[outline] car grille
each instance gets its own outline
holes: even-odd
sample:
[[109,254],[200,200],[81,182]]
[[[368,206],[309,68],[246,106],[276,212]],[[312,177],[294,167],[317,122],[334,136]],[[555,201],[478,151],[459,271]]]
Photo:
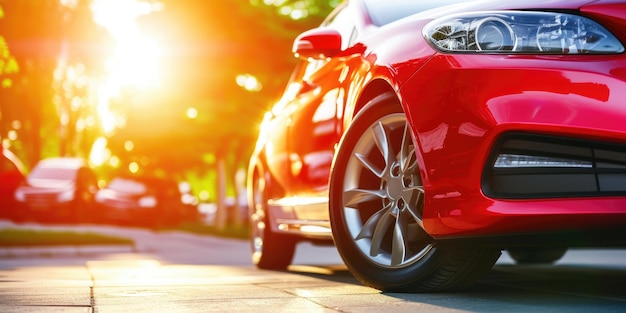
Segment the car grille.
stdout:
[[104,200],[103,205],[114,208],[122,209],[133,208],[138,206],[135,201],[130,200],[126,199],[113,199],[109,198],[109,199]]
[[626,145],[621,145],[610,143],[559,137],[516,133],[503,136],[497,141],[483,175],[482,184],[483,191],[488,197],[513,199],[594,196],[626,195]]
[[53,204],[58,202],[57,200],[58,196],[55,192],[50,194],[28,194],[25,196],[26,202],[27,202],[32,205],[48,205]]

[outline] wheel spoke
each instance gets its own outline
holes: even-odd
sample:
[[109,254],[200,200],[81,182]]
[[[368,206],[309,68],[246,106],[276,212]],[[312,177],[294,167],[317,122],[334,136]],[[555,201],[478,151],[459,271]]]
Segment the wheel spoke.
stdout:
[[423,229],[422,214],[420,209],[423,201],[424,191],[422,187],[412,187],[406,189],[403,193],[403,198],[406,199],[405,202],[404,210],[408,212],[413,218],[416,223]]
[[382,154],[385,160],[386,167],[388,167],[395,161],[396,155],[392,146],[388,138],[388,132],[382,122],[378,122],[372,129],[375,142],[379,150]]
[[369,160],[366,156],[362,154],[356,153],[355,156],[361,163],[362,165],[375,175],[380,178],[383,176],[383,169],[381,169],[375,164]]
[[405,237],[407,226],[405,222],[403,222],[401,216],[397,216],[393,236],[391,258],[391,265],[394,266],[401,265],[406,258],[407,249],[406,248],[406,241]]
[[377,190],[355,189],[351,189],[353,190],[348,190],[344,192],[344,197],[345,207],[356,208],[355,205],[373,200],[382,199],[386,197],[385,191],[381,190]]
[[385,210],[384,209],[377,212],[370,216],[368,220],[363,224],[361,229],[359,233],[355,238],[355,240],[358,240],[368,238],[372,238],[375,229],[380,220],[383,216],[385,212]]
[[343,222],[347,227],[349,235],[363,255],[376,264],[388,268],[404,267],[417,261],[431,248],[429,237],[423,230],[422,216],[424,201],[424,191],[417,155],[417,148],[413,141],[409,124],[404,116],[395,113],[377,118],[364,133],[358,134],[345,170],[342,174],[343,184],[342,202],[345,220]]
[[376,256],[380,254],[382,246],[385,236],[394,222],[394,218],[391,213],[391,210],[385,210],[385,211],[375,225],[373,234],[371,237],[370,256]]

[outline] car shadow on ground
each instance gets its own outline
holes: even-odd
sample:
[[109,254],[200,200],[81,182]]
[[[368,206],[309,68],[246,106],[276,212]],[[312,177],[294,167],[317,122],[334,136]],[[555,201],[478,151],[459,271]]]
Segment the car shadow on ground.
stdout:
[[[484,312],[500,312],[506,307],[507,312],[557,312],[561,311],[576,312],[626,312],[626,268],[606,267],[591,265],[519,265],[505,264],[495,266],[484,276],[468,289],[460,291],[432,293],[402,293],[380,292],[384,295],[408,302],[453,310]],[[350,272],[344,265],[330,266],[308,265],[293,265],[288,268],[289,272],[339,283],[362,285]]]
[[345,265],[307,265],[299,264],[297,265],[290,265],[287,270],[289,273],[296,274],[322,279],[339,283],[353,284],[358,285],[362,285],[349,271]]
[[626,312],[626,269],[606,268],[578,265],[561,265],[557,266],[543,265],[496,265],[493,269],[480,279],[469,289],[452,293],[436,293],[430,294],[408,293],[404,294],[394,293],[387,294],[402,300],[423,303],[458,310],[481,312],[502,312],[505,308],[508,313],[521,312]]
[[621,300],[624,306],[622,310],[626,310],[626,268],[610,267],[591,265],[497,265],[484,277],[476,283],[478,290],[482,289],[489,290],[493,289],[506,291],[511,289],[545,293],[550,294],[577,295],[592,298]]

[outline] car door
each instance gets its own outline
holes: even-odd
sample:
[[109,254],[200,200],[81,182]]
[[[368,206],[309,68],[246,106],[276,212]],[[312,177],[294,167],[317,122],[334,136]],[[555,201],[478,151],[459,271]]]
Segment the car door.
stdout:
[[331,165],[334,153],[334,148],[340,137],[338,116],[340,111],[338,107],[341,102],[337,100],[344,95],[343,89],[338,84],[338,77],[344,68],[336,61],[317,60],[307,63],[307,73],[304,77],[303,84],[306,88],[298,95],[293,103],[294,108],[289,129],[289,156],[290,184],[295,194],[306,197],[308,196],[325,195]]
[[273,107],[266,117],[263,127],[262,132],[266,136],[262,153],[267,163],[267,167],[272,176],[285,191],[287,195],[291,194],[289,189],[291,182],[291,176],[289,156],[290,156],[289,147],[292,140],[291,135],[289,130],[293,120],[293,116],[297,113],[298,107],[296,102],[299,94],[306,93],[306,86],[302,86],[302,75],[307,62],[301,61],[296,67],[282,97]]
[[[289,148],[289,165],[291,177],[290,185],[295,193],[300,196],[323,197],[327,195],[327,187],[335,146],[339,141],[341,134],[342,120],[346,91],[349,83],[347,79],[350,69],[350,57],[307,60],[301,81],[306,88],[296,98],[294,102],[294,113],[291,119]],[[322,27],[334,28],[342,35],[342,49],[348,49],[353,43],[357,35],[357,29],[354,8],[344,4],[342,9],[323,23]]]

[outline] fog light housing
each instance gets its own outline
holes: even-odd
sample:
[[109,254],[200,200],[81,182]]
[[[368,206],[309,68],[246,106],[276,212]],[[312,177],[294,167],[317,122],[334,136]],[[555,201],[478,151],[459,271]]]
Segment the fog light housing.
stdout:
[[504,199],[524,199],[607,196],[626,196],[626,144],[613,143],[556,136],[521,133],[509,133],[501,136],[496,142],[485,166],[481,183],[483,193],[488,197]]
[[511,154],[504,153],[498,155],[493,167],[496,168],[531,168],[535,167],[544,168],[592,168],[594,164],[590,161],[569,159],[553,157],[527,155]]

